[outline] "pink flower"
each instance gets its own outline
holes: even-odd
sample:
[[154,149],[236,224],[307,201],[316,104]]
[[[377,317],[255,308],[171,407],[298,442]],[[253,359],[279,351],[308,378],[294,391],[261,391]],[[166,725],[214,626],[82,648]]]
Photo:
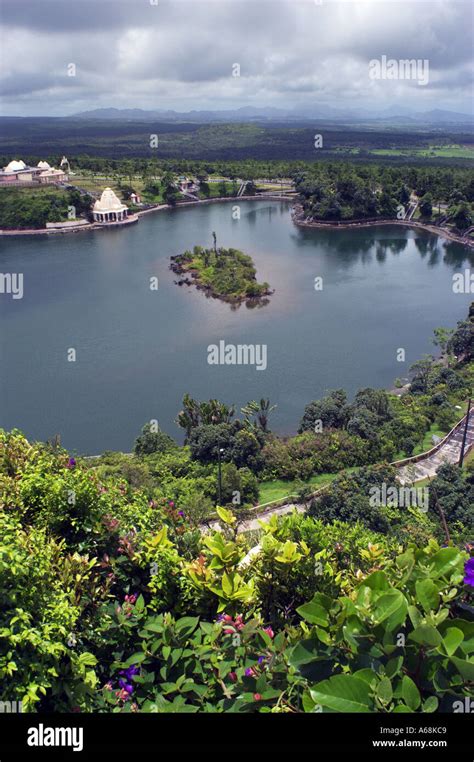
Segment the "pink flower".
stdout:
[[115,696],[116,696],[118,700],[125,701],[129,699],[129,695],[126,690],[122,689],[115,692]]
[[237,676],[236,672],[231,672],[229,673],[229,677],[233,683],[237,681]]
[[261,694],[257,693],[253,694],[254,701],[260,701],[262,697]]
[[269,626],[265,628],[263,630],[271,639],[274,637],[274,633],[271,627]]

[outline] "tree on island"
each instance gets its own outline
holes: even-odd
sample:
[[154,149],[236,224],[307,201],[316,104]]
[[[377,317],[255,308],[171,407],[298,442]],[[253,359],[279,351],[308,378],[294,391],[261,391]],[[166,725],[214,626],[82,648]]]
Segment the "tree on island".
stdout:
[[272,292],[267,282],[259,283],[256,278],[256,270],[251,257],[236,249],[230,248],[217,247],[216,233],[213,231],[214,246],[210,249],[204,249],[199,246],[195,246],[192,251],[187,250],[183,254],[171,257],[171,269],[180,276],[188,276],[177,283],[195,286],[203,290],[209,295],[234,303],[269,296]]

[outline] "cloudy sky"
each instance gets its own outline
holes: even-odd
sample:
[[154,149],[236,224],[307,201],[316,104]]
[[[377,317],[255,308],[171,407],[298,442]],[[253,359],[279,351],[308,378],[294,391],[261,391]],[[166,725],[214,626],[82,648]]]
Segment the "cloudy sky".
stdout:
[[[470,113],[472,93],[473,3],[462,0],[249,0],[33,0],[0,0],[0,64],[1,110],[3,115],[68,115],[78,111],[102,107],[187,110],[236,108],[240,106],[276,106],[287,108],[320,104],[346,108],[363,107],[383,109],[395,104],[419,110],[442,108]],[[408,80],[375,80],[369,78],[369,61],[384,55],[392,59],[428,59],[430,83],[425,87]],[[240,77],[233,76],[233,64],[240,64]],[[75,76],[68,76],[68,64],[75,64]]]

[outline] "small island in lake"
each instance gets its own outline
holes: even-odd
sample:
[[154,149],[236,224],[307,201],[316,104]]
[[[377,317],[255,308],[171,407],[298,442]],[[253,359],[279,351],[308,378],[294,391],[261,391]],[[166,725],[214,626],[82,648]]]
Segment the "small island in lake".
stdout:
[[199,289],[205,291],[206,295],[236,304],[244,301],[263,304],[269,301],[265,298],[271,295],[273,291],[267,282],[258,283],[256,277],[256,270],[251,257],[234,248],[215,247],[208,249],[196,245],[192,251],[186,251],[182,254],[170,257],[172,261],[170,267],[173,272],[182,277],[177,281],[177,285],[194,285]]

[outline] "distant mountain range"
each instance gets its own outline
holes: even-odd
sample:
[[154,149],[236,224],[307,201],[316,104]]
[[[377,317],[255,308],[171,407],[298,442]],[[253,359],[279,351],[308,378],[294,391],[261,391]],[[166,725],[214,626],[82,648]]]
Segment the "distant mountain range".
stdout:
[[308,120],[335,121],[342,122],[350,120],[364,123],[368,121],[389,122],[396,124],[474,124],[474,114],[469,114],[440,109],[418,112],[408,108],[394,105],[384,110],[378,111],[366,109],[340,109],[329,106],[310,106],[285,109],[274,107],[257,107],[249,106],[227,110],[194,110],[186,112],[180,112],[172,110],[157,110],[102,108],[77,113],[72,115],[75,118],[83,119],[132,121],[136,122],[159,121],[182,122],[198,122],[207,123],[211,122],[274,121],[280,122]]

